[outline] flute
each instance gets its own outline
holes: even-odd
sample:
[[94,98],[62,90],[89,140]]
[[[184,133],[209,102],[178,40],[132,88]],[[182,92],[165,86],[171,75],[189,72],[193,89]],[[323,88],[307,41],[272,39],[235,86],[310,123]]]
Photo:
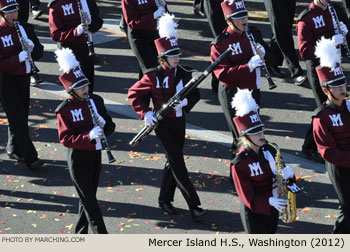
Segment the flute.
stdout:
[[[87,43],[89,52],[89,56],[95,56],[94,46],[91,32],[89,31],[85,31],[87,32],[84,32],[87,39]],[[81,19],[81,23],[84,24],[88,25],[84,17],[84,12],[82,6],[81,0],[77,0],[77,1],[79,12]]]
[[31,69],[31,73],[34,79],[35,79],[35,83],[39,83],[43,82],[39,76],[38,73],[39,72],[37,67],[35,65],[33,60],[31,56],[31,53],[28,48],[26,48],[24,43],[25,43],[24,39],[19,26],[20,25],[19,21],[14,21],[14,26],[18,35],[22,47],[22,51],[23,50],[27,52],[29,56],[28,59],[27,59],[30,65]]
[[[108,143],[107,139],[102,129],[102,136],[101,141],[103,146],[107,153],[109,163],[112,163],[116,161],[111,152],[110,147]],[[99,126],[96,114],[89,95],[87,93],[85,96],[86,101],[87,99],[88,107],[89,109],[91,114],[94,126],[94,127]]]

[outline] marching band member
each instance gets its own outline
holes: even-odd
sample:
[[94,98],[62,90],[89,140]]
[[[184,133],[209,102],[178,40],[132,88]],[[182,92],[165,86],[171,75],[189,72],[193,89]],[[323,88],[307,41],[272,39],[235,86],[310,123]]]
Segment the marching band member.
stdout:
[[[306,60],[307,76],[312,89],[317,107],[321,106],[323,102],[327,100],[327,98],[319,84],[315,68],[319,65],[319,59],[314,55],[316,42],[323,36],[326,38],[331,38],[337,46],[343,44],[346,35],[348,30],[345,24],[341,20],[340,23],[341,29],[343,34],[335,34],[335,25],[332,19],[332,16],[329,10],[329,4],[330,0],[313,0],[308,7],[298,16],[297,27],[297,31],[299,47],[299,51],[302,59]],[[302,149],[303,154],[310,159],[322,163],[324,162],[317,151],[317,148],[313,138],[312,129],[312,122],[307,132]]]
[[350,154],[350,103],[344,95],[347,95],[346,88],[347,83],[340,64],[341,61],[340,50],[336,48],[334,42],[329,39],[322,38],[316,45],[315,55],[320,58],[320,66],[316,68],[319,81],[323,92],[327,95],[327,100],[315,112],[313,118],[313,133],[318,150],[325,161],[326,168],[331,181],[336,192],[340,203],[339,212],[334,228],[333,233],[350,233],[350,190],[349,186],[350,176],[350,159],[348,158]]
[[14,23],[18,18],[18,3],[14,0],[0,0],[0,12],[1,16],[0,27],[0,35],[1,39],[0,46],[0,99],[8,120],[8,140],[6,149],[9,158],[25,163],[29,169],[35,169],[42,165],[43,161],[38,158],[38,154],[29,135],[28,120],[30,97],[30,76],[31,68],[28,59],[30,55],[35,60],[40,58],[43,53],[43,47],[40,43],[34,31],[33,26],[26,23],[19,25],[20,30],[23,37],[24,44],[28,51],[23,49],[18,35],[15,28]]
[[[57,48],[70,48],[73,52],[79,62],[80,62],[83,73],[89,80],[89,91],[91,94],[94,90],[94,67],[95,57],[89,55],[89,51],[87,35],[88,30],[92,33],[96,32],[103,26],[103,21],[99,16],[99,10],[95,0],[54,0],[48,4],[49,10],[49,21],[50,35],[52,39],[57,42]],[[81,15],[79,11],[78,1],[81,1],[82,11],[84,19],[87,23],[82,23]]]
[[[237,128],[240,137],[238,143],[238,148],[239,152],[233,160],[231,165],[233,180],[239,197],[241,201],[240,213],[245,232],[250,233],[276,233],[278,222],[279,214],[286,206],[286,199],[278,198],[276,178],[277,168],[275,163],[276,149],[266,142],[264,135],[264,125],[261,120],[258,111],[258,106],[252,96],[248,89],[239,89],[232,101],[232,105],[236,110],[236,116],[233,121]],[[283,179],[290,179],[294,178],[294,173],[291,167],[287,166],[281,170]],[[300,190],[294,183],[295,179],[290,183],[292,192]]]
[[[179,65],[180,48],[178,46],[176,35],[176,29],[177,25],[173,20],[174,16],[166,14],[159,19],[159,34],[161,38],[154,41],[158,52],[160,66],[145,73],[141,80],[137,82],[129,89],[128,96],[131,105],[135,111],[145,122],[145,126],[152,126],[157,122],[153,111],[159,110],[163,104],[164,104],[191,79],[192,71],[189,69]],[[164,169],[159,197],[158,199],[160,208],[169,214],[176,214],[177,212],[171,203],[174,199],[175,190],[178,185],[189,207],[193,220],[197,220],[208,212],[197,206],[201,204],[196,191],[189,178],[183,155],[183,149],[185,137],[185,117],[184,112],[189,112],[200,99],[199,89],[195,89],[188,97],[178,102],[173,111],[165,118],[161,120],[155,132],[163,147],[167,160]],[[152,96],[153,110],[146,104],[143,98],[148,95]]]
[[222,34],[217,37],[211,44],[211,61],[213,62],[231,45],[234,47],[235,51],[221,62],[213,72],[219,81],[218,94],[218,98],[226,119],[228,125],[233,137],[232,151],[235,152],[236,148],[236,143],[238,136],[237,130],[231,119],[235,116],[235,111],[230,104],[238,88],[247,88],[252,91],[253,97],[259,105],[260,98],[260,90],[261,84],[260,71],[260,67],[263,63],[262,58],[265,54],[265,50],[259,43],[259,55],[254,56],[250,42],[245,32],[245,27],[248,21],[248,13],[245,7],[243,0],[229,0],[221,3],[223,11],[228,27],[223,30]]
[[103,100],[99,95],[91,95],[93,102],[96,114],[98,125],[94,125],[91,113],[85,96],[89,90],[89,80],[85,77],[79,64],[71,50],[66,48],[56,51],[57,59],[61,68],[64,72],[59,78],[62,84],[69,94],[69,98],[62,102],[55,111],[57,116],[59,141],[67,148],[67,161],[70,174],[73,183],[80,198],[79,203],[79,217],[75,229],[75,233],[83,234],[87,234],[89,225],[94,233],[103,234],[107,233],[106,227],[97,201],[96,195],[101,167],[101,139],[103,134],[108,135],[113,133],[115,129],[115,125],[106,111]]

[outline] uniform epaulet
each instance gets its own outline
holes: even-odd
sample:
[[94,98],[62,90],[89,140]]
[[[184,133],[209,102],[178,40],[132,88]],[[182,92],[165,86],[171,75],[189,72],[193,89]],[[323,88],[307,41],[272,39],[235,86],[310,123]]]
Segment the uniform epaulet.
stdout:
[[71,103],[71,100],[69,99],[64,100],[57,108],[56,107],[55,113],[57,113],[67,105]]
[[228,37],[229,35],[229,33],[227,32],[223,32],[225,33],[222,33],[217,36],[216,37],[211,43],[212,44],[216,45],[218,43],[222,40]]
[[312,116],[316,116],[321,112],[327,108],[327,105],[326,104],[322,104],[322,105],[315,109]]
[[247,155],[248,157],[248,152],[246,151],[244,151],[242,152],[237,155],[236,155],[234,159],[233,158],[231,162],[234,166],[235,165],[240,161],[243,160]]
[[52,4],[56,2],[58,0],[54,0],[50,2],[49,2],[47,6],[49,8],[51,8]]
[[179,67],[183,70],[187,72],[198,72],[198,70],[192,68],[192,67],[184,65],[178,65],[178,67]]
[[313,9],[310,8],[307,8],[303,10],[298,16],[298,22],[300,20]]

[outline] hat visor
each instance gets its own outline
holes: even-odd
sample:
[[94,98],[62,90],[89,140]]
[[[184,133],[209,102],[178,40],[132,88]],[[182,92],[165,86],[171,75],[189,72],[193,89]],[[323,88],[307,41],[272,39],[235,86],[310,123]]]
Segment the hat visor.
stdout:
[[178,48],[174,48],[172,49],[171,49],[165,52],[158,56],[159,58],[161,57],[165,57],[163,56],[169,57],[180,56],[181,54],[180,49]]
[[266,130],[265,129],[265,128],[263,124],[259,124],[261,125],[258,125],[248,129],[248,130],[242,132],[240,135],[253,135],[258,134]]
[[9,5],[8,5],[2,8],[0,11],[4,13],[8,13],[16,11],[18,11],[19,7],[19,4],[18,3],[14,3]]
[[338,87],[343,86],[347,84],[345,77],[344,76],[337,79],[326,82],[323,82],[322,81],[321,86],[325,87],[329,86],[327,87]]
[[76,89],[79,89],[86,86],[90,84],[89,80],[87,78],[83,78],[85,79],[80,80],[75,83],[71,85],[67,91],[69,92]]
[[248,17],[248,12],[247,10],[244,10],[240,11],[227,15],[226,20],[230,18],[233,19],[239,19]]

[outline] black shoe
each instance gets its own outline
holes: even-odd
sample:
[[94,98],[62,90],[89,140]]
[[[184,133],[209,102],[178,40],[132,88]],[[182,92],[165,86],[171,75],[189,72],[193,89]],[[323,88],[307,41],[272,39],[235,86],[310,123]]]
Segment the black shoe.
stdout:
[[33,162],[28,166],[26,167],[30,170],[34,170],[40,167],[44,164],[44,161],[39,159],[37,159],[37,160]]
[[195,221],[199,220],[208,213],[208,210],[204,210],[204,209],[197,207],[195,207],[190,209],[192,219]]
[[302,75],[295,77],[294,80],[295,85],[300,86],[304,86],[306,84],[307,80],[307,76],[303,75]]
[[7,152],[8,157],[11,159],[17,160],[17,162],[21,162],[22,163],[24,162],[24,158],[19,155],[18,155],[14,153]]
[[274,65],[270,66],[269,65],[268,70],[271,76],[279,78],[285,78],[286,76],[286,74],[280,70],[278,66],[272,66]]
[[176,215],[177,213],[177,212],[170,202],[159,202],[159,207],[165,212],[171,215]]
[[195,8],[193,10],[195,15],[199,16],[203,18],[206,18],[206,14],[200,10],[199,10]]
[[304,156],[305,157],[310,160],[323,164],[325,163],[324,159],[321,156],[317,150],[309,149],[302,149],[302,152]]

